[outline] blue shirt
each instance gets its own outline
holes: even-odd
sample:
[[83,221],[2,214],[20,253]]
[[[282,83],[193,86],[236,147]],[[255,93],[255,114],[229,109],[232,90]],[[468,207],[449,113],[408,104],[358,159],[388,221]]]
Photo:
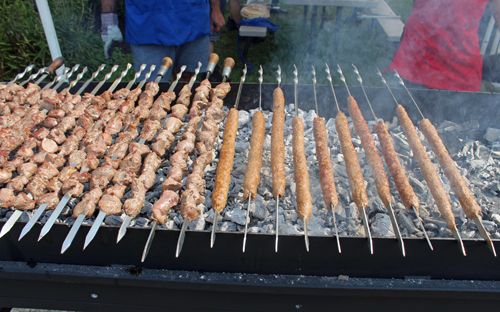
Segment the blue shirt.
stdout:
[[178,46],[195,40],[210,34],[211,30],[210,23],[210,7],[209,0],[125,0],[126,38],[126,42],[137,45],[153,44],[167,46]]

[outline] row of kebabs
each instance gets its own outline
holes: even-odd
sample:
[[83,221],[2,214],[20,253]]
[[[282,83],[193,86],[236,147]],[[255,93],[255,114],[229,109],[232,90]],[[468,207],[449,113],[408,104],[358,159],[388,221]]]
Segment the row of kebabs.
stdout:
[[[91,216],[97,204],[104,214],[120,214],[122,194],[129,185],[132,189],[132,197],[124,202],[123,209],[131,219],[137,216],[144,204],[146,191],[154,182],[156,170],[161,163],[161,158],[171,146],[183,125],[182,121],[188,110],[191,93],[189,84],[184,87],[163,126],[159,123],[165,117],[175,96],[172,91],[164,93],[152,102],[158,90],[158,84],[148,83],[144,91],[123,89],[114,93],[106,92],[96,98],[88,94],[82,98],[68,93],[62,96],[49,89],[40,93],[38,87],[31,84],[25,89],[12,84],[7,87],[0,87],[0,98],[2,150],[2,175],[9,184],[1,191],[2,207],[14,207],[22,210],[33,209],[35,201],[53,209],[58,203],[61,192],[76,197],[82,196],[84,182],[90,182],[91,189],[74,209],[73,216]],[[171,168],[163,187],[163,194],[153,207],[153,221],[163,224],[166,220],[168,211],[181,200],[181,215],[190,222],[198,218],[201,212],[197,207],[203,200],[204,185],[203,171],[212,158],[212,149],[218,133],[218,125],[225,117],[222,100],[229,90],[229,84],[222,84],[212,90],[208,81],[203,81],[197,90],[189,113],[189,122],[176,151],[170,159]],[[232,109],[227,117],[223,144],[212,201],[217,216],[225,207],[230,178],[238,120],[237,109]],[[439,208],[452,230],[456,230],[448,199],[441,187],[436,173],[429,170],[429,161],[410,120],[402,107],[398,106],[398,115]],[[274,91],[272,145],[273,194],[277,200],[284,195],[285,184],[284,169],[284,95],[279,87]],[[348,97],[349,111],[366,152],[380,198],[387,206],[390,202],[389,185],[371,134],[354,98]],[[352,146],[347,120],[340,111],[335,121],[348,173],[353,200],[363,214],[368,202],[356,153]],[[297,116],[293,121],[295,178],[297,186],[298,214],[306,224],[312,212],[312,201],[309,193],[308,178],[303,155],[303,125]],[[321,185],[327,207],[335,209],[338,203],[323,118],[315,118],[313,125],[320,171]],[[389,168],[406,208],[418,210],[418,201],[397,158],[384,123],[380,120],[375,127]],[[256,194],[259,178],[265,123],[262,113],[254,114],[249,162],[243,184],[244,198],[250,201]],[[179,197],[177,193],[182,187],[181,180],[188,171],[187,158],[196,148],[199,156],[193,163],[191,172],[186,181],[186,188]],[[151,142],[160,129],[151,151],[147,145],[130,142],[139,135],[136,128],[144,121],[140,140]],[[432,147],[436,146],[437,131],[434,135],[425,120],[421,124],[422,132],[427,133]],[[472,205],[462,204],[469,218],[477,218],[479,211]],[[205,114],[200,133],[198,128],[204,108]],[[112,142],[111,136],[118,133],[115,143],[108,149]],[[15,151],[14,159],[8,162],[9,154]],[[9,176],[14,170],[20,174],[15,177]],[[22,191],[25,186],[32,199]],[[41,108],[50,110],[46,116]],[[136,178],[142,166],[142,174]],[[115,185],[106,188],[111,181]],[[66,163],[65,155],[69,165],[62,168]],[[99,167],[99,159],[104,158]]]
[[[467,217],[475,221],[482,237],[486,240],[491,251],[496,256],[494,246],[479,218],[481,210],[441,140],[435,128],[428,119],[423,118],[420,124],[420,129],[431,146]],[[437,173],[425,150],[413,125],[404,108],[398,104],[396,112],[438,208],[458,242],[460,250],[466,254],[456,225],[450,202]],[[391,216],[395,232],[399,233],[392,209],[389,182],[373,137],[356,101],[350,94],[347,100],[349,113],[366,154],[378,194]],[[371,252],[373,253],[368,223],[365,210],[369,202],[356,151],[353,146],[347,118],[339,109],[335,123],[346,166],[352,198],[358,208],[370,241]],[[292,122],[293,134],[293,156],[298,216],[303,220],[306,248],[308,248],[307,229],[307,222],[312,214],[312,200],[309,190],[309,177],[304,151],[302,120],[296,115]],[[216,181],[212,197],[212,205],[216,216],[222,212],[226,204],[234,155],[234,147],[238,121],[237,107],[230,110],[224,130],[224,141],[217,170]],[[284,194],[285,186],[284,151],[284,97],[279,85],[273,93],[273,124],[271,136],[271,157],[273,193],[277,203]],[[386,124],[379,119],[373,127],[379,139],[385,160],[404,205],[418,215],[419,203],[395,151]],[[313,129],[319,166],[321,187],[326,207],[335,211],[338,203],[326,132],[323,119],[318,117],[313,120]],[[250,144],[249,159],[243,183],[244,199],[249,201],[255,197],[258,184],[265,131],[265,120],[258,111],[253,118],[253,130]],[[346,81],[339,66],[340,79]],[[399,236],[404,256],[404,244]],[[328,78],[331,82],[330,72],[327,65]],[[297,70],[294,84],[298,83]],[[359,71],[355,68],[361,83]]]
[[[159,89],[157,83],[146,84],[145,91],[122,89],[113,94],[107,90],[100,97],[87,94],[82,97],[69,94],[62,96],[53,90],[43,90],[41,95],[38,86],[30,85],[25,89],[12,84],[2,87],[1,106],[15,111],[28,103],[30,113],[13,115],[4,110],[2,117],[19,116],[18,120],[4,124],[2,135],[10,145],[2,144],[0,148],[3,152],[2,170],[8,172],[17,171],[19,175],[2,181],[7,186],[0,190],[2,197],[2,207],[12,207],[22,210],[34,209],[35,203],[46,205],[45,209],[53,209],[58,205],[61,195],[80,197],[84,189],[83,183],[90,182],[90,190],[73,210],[73,217],[92,216],[96,205],[106,214],[121,214],[122,208],[121,200],[126,188],[131,186],[133,197],[123,202],[123,209],[131,218],[135,217],[144,205],[144,197],[147,190],[155,181],[155,172],[161,163],[160,157],[164,155],[183,126],[182,122],[190,104],[191,84],[185,86],[179,94],[176,104],[170,108],[170,104],[176,97],[172,91],[163,93],[153,102],[155,96]],[[207,104],[206,95],[211,90],[202,84],[204,95],[198,91],[196,98],[198,104],[191,107],[192,114]],[[193,153],[194,145],[185,143],[177,145],[178,155]],[[222,104],[220,100],[207,114],[220,120]],[[178,187],[173,182],[181,182],[173,169],[165,188]],[[20,122],[26,124],[32,121],[33,112],[39,112],[40,118],[27,127],[19,126]],[[228,83],[215,90],[222,98],[228,90]],[[143,122],[140,143],[132,142],[138,135],[137,127]],[[157,206],[152,214],[163,222],[162,213]],[[36,102],[25,102],[29,96],[40,98]],[[152,141],[156,137],[155,142],[151,146],[153,152],[143,143]],[[172,113],[162,125],[160,121],[166,117],[169,109]],[[41,111],[42,107],[50,109],[48,115]],[[8,161],[10,153],[14,154],[14,160]],[[194,121],[189,127],[198,129]],[[20,169],[29,166],[31,171]],[[30,149],[30,153],[20,152]],[[143,173],[138,176],[141,167]],[[115,185],[107,187],[110,182]]]

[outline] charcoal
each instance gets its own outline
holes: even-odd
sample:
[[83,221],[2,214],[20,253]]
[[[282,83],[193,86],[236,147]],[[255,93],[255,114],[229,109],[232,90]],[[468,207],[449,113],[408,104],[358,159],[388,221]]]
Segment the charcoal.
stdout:
[[388,215],[380,213],[379,213],[375,215],[375,216],[372,220],[370,227],[370,229],[372,233],[373,234],[371,235],[384,237],[389,236],[394,236],[394,235],[390,218]]
[[488,141],[491,142],[495,142],[500,141],[500,129],[492,128],[488,128],[483,138]]
[[121,216],[111,215],[105,218],[104,222],[106,225],[115,226],[121,226],[122,222],[122,220]]

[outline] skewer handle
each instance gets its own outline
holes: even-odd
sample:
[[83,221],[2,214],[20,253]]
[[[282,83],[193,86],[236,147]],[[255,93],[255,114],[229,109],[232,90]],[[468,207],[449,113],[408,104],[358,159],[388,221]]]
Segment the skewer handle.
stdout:
[[171,58],[169,57],[164,57],[162,60],[160,69],[158,71],[157,75],[164,77],[167,72],[172,65],[173,63]]
[[235,62],[233,58],[229,57],[225,59],[223,64],[224,68],[223,69],[222,76],[228,78],[235,64]]
[[209,57],[209,58],[206,71],[208,72],[206,73],[213,73],[217,64],[218,64],[219,58],[219,56],[215,53],[211,53]]
[[61,57],[56,58],[47,68],[46,71],[47,73],[54,74],[56,70],[64,64],[65,60],[65,58],[61,56]]

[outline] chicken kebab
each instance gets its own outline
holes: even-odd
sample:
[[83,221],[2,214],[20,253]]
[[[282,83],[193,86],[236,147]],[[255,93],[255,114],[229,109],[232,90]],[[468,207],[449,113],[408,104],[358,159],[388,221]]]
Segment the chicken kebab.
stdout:
[[[57,125],[49,131],[46,127],[39,128],[25,143],[18,151],[16,155],[22,154],[13,161],[7,162],[3,166],[14,165],[13,162],[17,162],[18,172],[22,173],[11,181],[6,190],[2,189],[0,192],[8,193],[10,188],[14,189],[19,193],[26,186],[26,191],[34,197],[28,206],[25,204],[23,208],[18,208],[6,224],[2,230],[4,234],[9,230],[22,213],[22,210],[30,210],[34,208],[35,201],[43,207],[38,210],[38,216],[35,215],[35,221],[46,208],[50,205],[50,209],[57,205],[58,199],[56,195],[58,188],[58,184],[55,180],[49,181],[59,175],[57,169],[62,167],[66,161],[65,156],[69,156],[77,149],[78,143],[83,137],[85,130],[75,124],[78,117],[74,109],[75,103],[82,98],[78,94],[59,105],[64,109],[57,120]],[[73,130],[71,134],[66,141],[65,133],[71,130]],[[32,150],[38,147],[39,152],[35,154]],[[20,193],[21,198],[26,198],[25,193]],[[21,237],[25,235],[30,227],[21,234]],[[36,174],[37,170],[46,172],[44,173]],[[45,186],[47,185],[49,194],[46,194]],[[62,145],[59,152],[59,147],[56,141]],[[23,164],[23,160],[30,161]],[[40,165],[39,169],[36,165]],[[14,208],[17,208],[14,203]]]
[[[153,106],[153,100],[159,89],[158,82],[164,75],[172,63],[170,58],[164,58],[156,81],[147,83],[144,91],[138,97],[138,106],[130,112],[124,122],[125,128],[118,136],[117,140],[108,150],[104,162],[97,168],[93,170],[90,179],[90,190],[73,209],[72,217],[76,220],[62,245],[61,253],[65,252],[70,246],[78,230],[86,217],[90,218],[94,213],[97,204],[100,208],[100,212],[89,232],[84,249],[91,241],[104,218],[108,214],[117,214],[116,210],[121,211],[121,199],[127,187],[131,185],[132,181],[136,176],[142,165],[142,157],[150,152],[149,146],[135,142],[131,143],[138,135],[136,126],[151,114],[149,109]],[[104,200],[100,203],[103,191],[107,192]],[[152,68],[143,82],[147,80],[154,68]],[[111,181],[115,186],[106,188]],[[143,85],[142,81],[138,87],[140,91]],[[114,128],[119,131],[122,124]],[[116,207],[117,202],[120,206]]]

